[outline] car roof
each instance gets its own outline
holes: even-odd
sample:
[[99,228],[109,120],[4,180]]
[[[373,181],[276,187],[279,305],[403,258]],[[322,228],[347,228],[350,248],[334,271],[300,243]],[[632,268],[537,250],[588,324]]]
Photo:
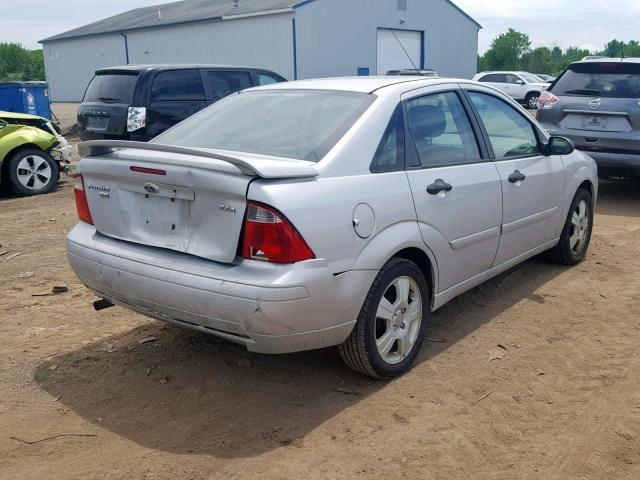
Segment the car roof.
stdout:
[[443,83],[443,79],[446,83],[456,83],[463,80],[452,79],[448,78],[431,78],[420,76],[379,76],[359,77],[338,77],[293,81],[268,85],[263,87],[257,87],[257,89],[298,89],[321,90],[346,91],[364,93],[372,93],[380,89],[391,86],[396,85],[413,82],[422,82],[422,84],[415,87],[433,85]]
[[584,60],[578,61],[573,64],[590,63],[618,63],[616,62],[625,63],[640,63],[640,57],[627,57],[623,58],[607,57],[602,57],[598,58],[591,58]]
[[215,64],[139,64],[137,65],[127,65],[102,68],[95,71],[96,74],[101,73],[105,73],[113,71],[141,72],[145,70],[173,70],[178,69],[201,68],[227,69],[242,70],[252,70],[271,71],[267,69],[244,66],[221,65]]

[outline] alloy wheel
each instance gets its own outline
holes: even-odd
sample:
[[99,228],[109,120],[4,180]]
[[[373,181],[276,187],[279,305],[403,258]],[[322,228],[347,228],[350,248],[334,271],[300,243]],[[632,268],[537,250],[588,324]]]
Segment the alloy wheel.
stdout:
[[422,300],[420,290],[416,282],[408,276],[401,276],[392,281],[386,289],[379,303],[376,314],[376,346],[381,357],[387,364],[396,364],[401,362],[407,357],[414,347],[419,333],[422,320]]
[[40,156],[34,155],[29,155],[21,160],[18,164],[17,169],[17,178],[21,185],[30,190],[42,190],[48,185],[52,177],[52,170],[46,159]]
[[569,239],[571,251],[578,256],[582,252],[587,242],[591,219],[590,218],[589,208],[586,201],[582,200],[577,205],[572,215],[571,222],[571,230]]

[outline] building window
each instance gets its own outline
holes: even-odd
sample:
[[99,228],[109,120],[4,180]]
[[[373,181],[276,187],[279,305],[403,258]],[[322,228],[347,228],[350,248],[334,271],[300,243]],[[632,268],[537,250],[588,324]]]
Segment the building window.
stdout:
[[403,11],[407,11],[408,7],[408,0],[397,0],[397,9]]

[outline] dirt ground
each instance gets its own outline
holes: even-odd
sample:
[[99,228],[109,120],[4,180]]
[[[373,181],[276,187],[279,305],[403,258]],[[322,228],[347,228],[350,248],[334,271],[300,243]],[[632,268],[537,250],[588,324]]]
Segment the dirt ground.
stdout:
[[[33,198],[0,197],[0,254],[0,290],[0,479],[353,479],[403,478],[412,479],[640,479],[640,183],[603,182],[589,260],[575,268],[562,268],[537,257],[455,300],[433,315],[426,345],[415,369],[393,382],[376,382],[351,373],[341,364],[334,349],[283,356],[250,355],[242,347],[157,322],[116,307],[97,313],[92,307],[93,296],[77,281],[66,262],[64,236],[76,221],[71,182],[66,178],[56,193]],[[54,286],[67,286],[69,292],[41,297]]]

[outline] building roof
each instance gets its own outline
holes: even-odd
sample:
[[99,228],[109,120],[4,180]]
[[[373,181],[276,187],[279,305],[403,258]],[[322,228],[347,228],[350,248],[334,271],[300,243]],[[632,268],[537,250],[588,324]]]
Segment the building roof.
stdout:
[[[298,7],[311,3],[316,0],[183,0],[135,9],[80,27],[40,40],[39,44],[59,40],[78,38],[103,34],[124,32],[165,26],[215,21],[238,16],[266,14],[290,11]],[[446,0],[449,4],[478,27],[482,28],[480,24],[456,5],[450,0]]]

